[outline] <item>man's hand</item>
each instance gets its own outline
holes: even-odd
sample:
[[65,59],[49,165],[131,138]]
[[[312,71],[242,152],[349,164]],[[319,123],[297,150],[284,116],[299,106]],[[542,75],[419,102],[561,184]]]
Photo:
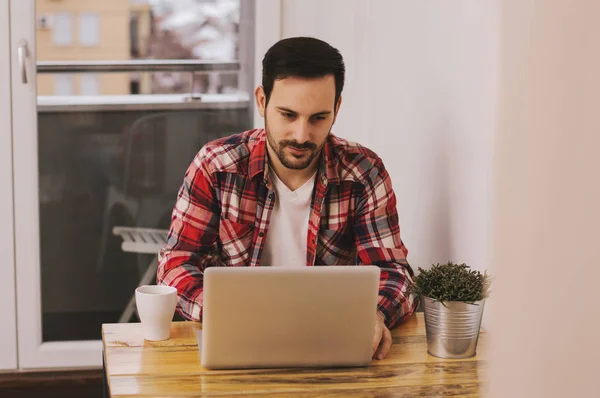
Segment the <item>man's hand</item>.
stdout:
[[386,357],[389,352],[392,345],[392,338],[390,330],[386,327],[383,314],[381,312],[377,312],[377,318],[375,328],[375,333],[373,343],[373,359],[382,359]]

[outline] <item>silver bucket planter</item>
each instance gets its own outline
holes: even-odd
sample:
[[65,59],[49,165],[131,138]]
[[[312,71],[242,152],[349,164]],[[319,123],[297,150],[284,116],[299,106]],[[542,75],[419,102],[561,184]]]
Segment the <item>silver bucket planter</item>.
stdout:
[[478,301],[472,304],[461,302],[447,301],[443,304],[426,297],[422,297],[427,338],[428,354],[442,358],[468,358],[475,355],[478,341],[485,300]]

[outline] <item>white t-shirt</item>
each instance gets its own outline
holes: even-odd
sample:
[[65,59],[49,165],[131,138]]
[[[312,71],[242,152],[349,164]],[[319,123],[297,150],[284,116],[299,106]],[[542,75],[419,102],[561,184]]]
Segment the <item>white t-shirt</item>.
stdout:
[[310,213],[310,208],[316,173],[303,185],[293,192],[279,179],[272,169],[270,175],[275,193],[275,202],[271,214],[260,265],[265,266],[301,267],[306,265],[308,224]]

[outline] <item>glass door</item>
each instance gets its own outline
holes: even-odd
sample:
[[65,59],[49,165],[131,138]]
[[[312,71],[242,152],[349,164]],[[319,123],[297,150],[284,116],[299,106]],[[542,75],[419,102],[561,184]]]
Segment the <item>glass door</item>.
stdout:
[[[186,169],[197,152],[208,141],[252,128],[252,121],[253,41],[239,34],[253,30],[253,2],[226,0],[10,0],[11,33],[15,226],[19,367],[101,366],[101,324],[138,321],[132,299],[136,285],[154,283],[157,253],[164,241],[175,199]],[[127,242],[145,235],[144,245],[132,245]]]

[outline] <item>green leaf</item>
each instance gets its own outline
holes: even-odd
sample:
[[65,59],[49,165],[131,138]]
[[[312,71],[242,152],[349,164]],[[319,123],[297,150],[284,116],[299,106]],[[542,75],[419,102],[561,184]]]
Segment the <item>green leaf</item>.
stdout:
[[413,282],[409,288],[409,293],[421,297],[425,296],[437,301],[457,301],[471,303],[482,300],[488,296],[491,283],[491,278],[486,272],[482,275],[479,271],[470,269],[466,264],[456,264],[450,262],[441,265],[439,264],[432,265],[431,269],[427,270],[418,267],[419,274],[413,278]]

